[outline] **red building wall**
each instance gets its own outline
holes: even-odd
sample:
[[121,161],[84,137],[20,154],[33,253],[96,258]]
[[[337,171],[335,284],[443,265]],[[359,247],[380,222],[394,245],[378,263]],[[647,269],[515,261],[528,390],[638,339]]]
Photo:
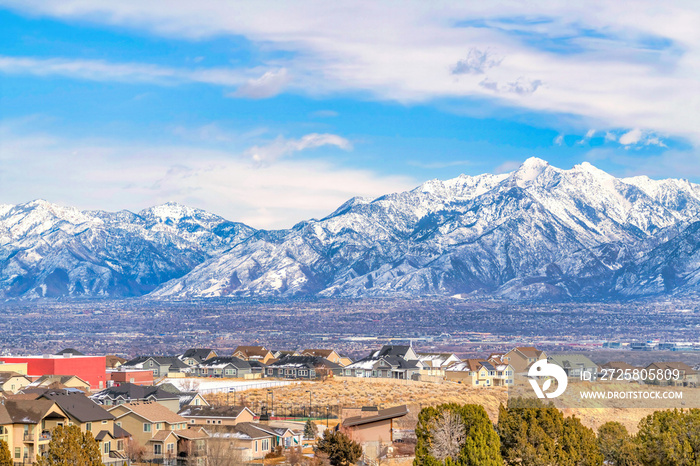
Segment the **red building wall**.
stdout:
[[128,371],[114,371],[107,373],[115,386],[119,386],[123,383],[128,382],[138,385],[153,385],[153,372],[150,370],[132,370]]
[[73,356],[69,357],[59,356],[52,356],[48,357],[38,356],[25,356],[23,357],[0,357],[0,360],[10,363],[27,363],[27,370],[28,376],[56,375],[74,375],[79,377],[89,383],[92,389],[99,389],[107,386],[106,364],[106,360],[105,356]]

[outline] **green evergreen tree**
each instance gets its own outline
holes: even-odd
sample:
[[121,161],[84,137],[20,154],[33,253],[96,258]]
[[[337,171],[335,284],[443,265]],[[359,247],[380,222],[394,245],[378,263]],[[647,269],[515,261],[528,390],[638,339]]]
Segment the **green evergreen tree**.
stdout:
[[607,463],[616,466],[640,466],[638,446],[633,437],[629,435],[626,427],[618,422],[611,421],[600,426],[598,430],[598,442],[601,453]]
[[475,466],[499,466],[503,464],[500,453],[500,442],[497,434],[483,407],[476,405],[443,404],[436,407],[425,408],[419,413],[416,434],[417,439],[414,466],[456,465]]
[[326,429],[322,437],[317,444],[317,450],[327,454],[332,466],[347,466],[355,463],[362,456],[362,449],[360,445],[352,440],[343,433]]
[[604,463],[594,432],[581,424],[579,419],[574,417],[564,418],[563,413],[550,403],[546,405],[537,399],[526,399],[514,398],[509,401],[508,407],[499,406],[498,432],[501,440],[501,451],[505,464],[524,466],[556,465],[567,466],[597,466]]
[[59,426],[54,429],[52,433],[52,438],[49,443],[46,456],[37,458],[37,466],[103,466],[99,445],[90,432],[82,433],[78,426],[73,425],[67,427]]
[[308,439],[314,439],[317,437],[318,433],[318,429],[316,424],[310,419],[309,418],[306,422],[304,429],[304,437]]
[[9,447],[8,443],[4,440],[0,440],[0,466],[13,466],[13,461]]
[[677,410],[657,411],[640,421],[637,439],[639,446],[639,456],[641,464],[651,466],[677,465],[682,466],[700,464],[700,409],[692,409],[687,411]]

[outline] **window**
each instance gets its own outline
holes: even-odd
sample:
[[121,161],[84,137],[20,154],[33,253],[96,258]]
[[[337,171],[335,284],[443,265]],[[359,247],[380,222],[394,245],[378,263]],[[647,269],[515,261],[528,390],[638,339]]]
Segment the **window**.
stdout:
[[158,369],[153,369],[153,374],[154,376],[158,376]]
[[15,459],[21,459],[21,448],[19,447],[15,447]]
[[172,443],[168,443],[166,447],[166,450],[168,454],[173,454],[174,452],[174,444]]
[[87,432],[91,432],[92,430],[92,423],[90,422],[86,422],[86,424],[85,428]]
[[120,427],[121,427],[121,421],[117,421],[119,422],[115,422],[116,425]]
[[143,431],[146,432],[151,432],[152,426],[150,423],[144,423],[143,426]]
[[105,455],[109,454],[111,447],[110,442],[104,442],[103,447],[103,452]]
[[102,423],[104,425],[105,425],[109,422],[107,420],[103,420]]
[[130,383],[134,383],[135,380],[132,376],[130,379]]
[[124,449],[124,444],[123,440],[118,440],[117,443],[117,450],[119,451],[123,451]]
[[162,444],[156,444],[158,443],[154,444],[154,455],[162,455]]
[[263,439],[262,442],[262,450],[265,451],[269,449],[269,440],[267,439]]
[[156,425],[156,429],[158,430],[162,430],[163,428],[163,423],[157,423]]

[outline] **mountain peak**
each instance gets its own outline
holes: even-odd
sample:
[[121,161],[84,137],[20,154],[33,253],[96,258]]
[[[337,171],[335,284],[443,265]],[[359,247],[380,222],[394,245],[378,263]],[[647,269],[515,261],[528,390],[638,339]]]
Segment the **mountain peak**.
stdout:
[[512,175],[515,181],[518,186],[524,186],[530,184],[544,173],[550,165],[547,161],[536,157],[530,157],[524,161],[516,171]]

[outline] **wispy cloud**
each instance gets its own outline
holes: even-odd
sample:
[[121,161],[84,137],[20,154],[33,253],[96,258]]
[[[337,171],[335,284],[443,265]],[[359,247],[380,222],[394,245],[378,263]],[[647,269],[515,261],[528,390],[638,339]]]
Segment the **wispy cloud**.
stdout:
[[290,81],[290,77],[286,69],[283,68],[278,70],[265,72],[262,76],[249,80],[238,88],[237,90],[229,95],[235,97],[241,97],[255,99],[268,98],[279,94]]
[[628,147],[636,145],[654,145],[662,147],[666,147],[666,146],[658,135],[653,134],[647,131],[644,131],[638,128],[635,128],[621,135],[617,141],[620,144]]
[[257,145],[250,148],[244,153],[256,163],[268,163],[297,152],[329,145],[337,147],[344,150],[352,150],[352,144],[346,139],[337,135],[312,133],[304,136],[298,139],[288,139],[280,136],[269,144],[259,146]]

